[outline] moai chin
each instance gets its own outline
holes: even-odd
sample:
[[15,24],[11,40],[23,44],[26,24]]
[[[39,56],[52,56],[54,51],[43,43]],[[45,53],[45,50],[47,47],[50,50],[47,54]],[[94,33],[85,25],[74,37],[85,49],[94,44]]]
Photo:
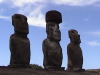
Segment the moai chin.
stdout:
[[27,21],[27,17],[21,14],[14,14],[12,17],[12,25],[13,23],[15,33],[11,35],[10,40],[10,50],[11,54],[10,63],[9,67],[29,67],[30,61],[30,42],[27,36],[28,32],[29,33],[28,29],[29,30]]
[[77,31],[77,30],[72,29],[68,31],[69,36],[70,40],[70,42],[67,47],[68,63],[68,70],[71,71],[84,71],[84,69],[82,69],[83,62],[83,58],[82,51],[80,47],[81,39],[80,41],[80,36]]
[[52,11],[48,11],[46,14],[46,29],[47,37],[43,42],[42,46],[42,50],[44,55],[44,58],[43,63],[44,69],[49,69],[49,70],[51,69],[58,70],[56,69],[60,70],[61,68],[63,56],[62,53],[62,49],[59,42],[60,42],[61,38],[61,33],[59,29],[59,25],[62,21],[62,18],[61,13],[55,10],[50,10]]

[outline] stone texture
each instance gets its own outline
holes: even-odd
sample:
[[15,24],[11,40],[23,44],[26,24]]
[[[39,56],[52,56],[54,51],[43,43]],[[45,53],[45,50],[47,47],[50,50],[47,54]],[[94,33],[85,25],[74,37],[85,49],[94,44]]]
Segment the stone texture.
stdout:
[[10,40],[10,50],[11,54],[10,63],[9,67],[28,67],[30,63],[30,42],[27,36],[28,32],[29,34],[28,28],[27,17],[23,15],[19,14],[14,14],[12,17],[12,23],[14,27],[15,33],[11,35]]
[[55,10],[51,10],[53,11],[49,11],[46,13],[45,20],[47,22],[54,22],[60,24],[58,23],[62,23],[62,17],[61,13]]
[[72,29],[68,31],[69,36],[70,40],[70,42],[67,47],[68,63],[68,70],[77,71],[82,71],[83,69],[82,68],[83,62],[83,58],[82,51],[80,46],[81,40],[80,41],[80,36],[76,30]]
[[59,42],[60,42],[61,38],[61,33],[59,29],[59,23],[61,23],[62,22],[61,13],[57,11],[53,10],[49,11],[46,13],[46,26],[47,38],[43,41],[42,48],[43,48],[42,51],[43,49],[44,59],[43,63],[44,69],[61,69],[62,61],[63,58],[62,53],[62,49]]
[[12,17],[12,24],[14,27],[14,31],[20,32],[28,34],[29,32],[28,24],[27,21],[27,17],[21,14],[14,14]]

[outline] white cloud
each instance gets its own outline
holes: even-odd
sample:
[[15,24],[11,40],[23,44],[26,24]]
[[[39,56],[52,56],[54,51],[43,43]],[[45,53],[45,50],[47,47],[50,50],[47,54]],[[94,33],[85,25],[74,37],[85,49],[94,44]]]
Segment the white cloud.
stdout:
[[[50,0],[52,1],[46,0],[9,0],[8,5],[10,2],[10,6],[14,8],[17,8],[17,11],[15,11],[21,14],[26,15],[28,17],[28,21],[29,25],[31,25],[41,27],[45,27],[46,23],[45,25],[45,16],[44,18],[45,14],[41,11],[43,11],[43,8],[44,10],[46,6],[47,8],[48,3],[56,4],[60,5],[58,4],[62,4],[72,6],[79,6],[90,5],[95,3],[100,0]],[[7,17],[1,16],[2,19],[7,19]],[[83,20],[87,21],[90,19],[87,18]],[[4,2],[2,1],[8,2],[4,0],[0,0],[0,2]]]
[[89,34],[97,36],[100,36],[100,31],[96,31],[92,32],[88,32]]
[[99,44],[97,41],[91,41],[86,43],[88,44],[86,45],[93,46],[100,46],[100,42]]
[[42,8],[41,7],[37,7],[37,8],[30,12],[27,17],[28,17],[28,23],[31,25],[40,27],[44,27],[45,29],[46,25],[44,15],[41,11]]
[[26,4],[31,4],[44,3],[46,1],[44,0],[11,0],[13,4],[14,5],[18,7],[21,7],[25,5]]
[[0,16],[0,19],[4,19],[7,20],[11,17],[5,16]]
[[[10,3],[11,5],[10,6],[15,9],[17,8],[18,10],[16,11],[16,13],[22,14],[25,15],[28,18],[28,24],[33,26],[43,27],[44,28],[46,27],[45,20],[44,20],[44,14],[42,13],[42,11],[44,7],[45,6],[44,3],[46,2],[46,0],[10,0]],[[12,3],[12,4],[11,3]]]
[[28,17],[28,21],[29,25],[37,26],[40,27],[44,27],[45,29],[46,26],[44,18],[42,14],[40,14],[36,17],[37,16],[30,16]]
[[28,20],[28,24],[33,26],[44,27],[45,28],[46,27],[44,15],[42,12],[42,10],[44,7],[44,5],[40,5],[36,6],[38,5],[34,6],[34,8],[33,10],[33,6],[31,6],[30,4],[26,6],[21,8],[20,10],[19,8],[19,13],[24,14],[27,16]]
[[66,5],[77,6],[82,6],[94,4],[99,1],[100,3],[100,0],[52,0],[52,4],[53,3],[61,5],[64,4],[62,5]]
[[5,0],[0,0],[0,4],[1,3]]

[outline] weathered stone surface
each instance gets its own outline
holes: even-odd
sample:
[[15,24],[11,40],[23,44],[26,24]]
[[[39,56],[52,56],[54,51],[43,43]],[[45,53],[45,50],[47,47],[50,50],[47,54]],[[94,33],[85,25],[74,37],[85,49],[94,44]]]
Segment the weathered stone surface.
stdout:
[[29,32],[28,33],[28,28],[27,17],[23,16],[25,15],[18,14],[14,14],[12,17],[12,23],[14,27],[15,31],[15,33],[11,35],[10,40],[10,53],[11,51],[10,65],[8,66],[13,67],[28,67],[30,63],[30,42],[27,36],[27,35]]
[[70,40],[70,42],[67,47],[68,61],[68,70],[79,71],[77,70],[82,71],[83,59],[82,51],[80,46],[81,40],[80,41],[80,36],[76,30],[72,29],[68,31],[69,36]]
[[49,11],[46,13],[45,20],[47,22],[53,22],[58,23],[58,24],[62,22],[62,17],[61,13],[55,10],[51,10],[53,11]]
[[[47,38],[43,41],[42,48],[43,48],[42,51],[43,49],[44,59],[43,64],[45,69],[61,69],[62,61],[63,58],[62,53],[62,49],[59,42],[60,42],[61,38],[61,33],[59,29],[59,22],[60,24],[59,19],[59,15],[61,20],[61,16],[60,12],[56,11],[48,11],[46,15],[46,19],[51,19],[46,21],[47,22],[46,25]],[[57,20],[53,21],[55,20],[51,18],[55,18]],[[56,13],[58,15],[53,15]]]
[[21,14],[14,14],[12,17],[12,24],[14,27],[14,31],[26,33],[28,34],[29,32],[29,30],[27,21],[27,17]]

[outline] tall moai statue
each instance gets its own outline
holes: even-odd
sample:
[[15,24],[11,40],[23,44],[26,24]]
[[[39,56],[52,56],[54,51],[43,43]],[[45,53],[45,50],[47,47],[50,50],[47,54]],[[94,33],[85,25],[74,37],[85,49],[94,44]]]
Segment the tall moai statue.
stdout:
[[29,30],[27,21],[27,17],[21,14],[14,14],[12,17],[12,24],[14,27],[14,29],[15,33],[11,35],[10,40],[10,53],[11,51],[10,65],[8,66],[13,67],[29,67],[30,61],[30,42],[27,36],[28,33],[29,35]]
[[61,33],[59,29],[59,25],[62,21],[62,17],[61,13],[55,10],[52,10],[47,12],[45,17],[46,19],[45,18],[46,24],[46,28],[47,38],[43,41],[42,45],[42,49],[44,56],[43,64],[44,68],[45,69],[49,69],[50,70],[51,69],[60,70],[61,68],[63,56],[62,53],[62,49],[59,42],[60,42],[61,38]]
[[70,42],[67,47],[68,63],[68,70],[71,71],[84,71],[84,69],[82,69],[83,62],[83,58],[82,51],[80,46],[81,40],[80,41],[80,36],[77,31],[77,30],[72,29],[68,31],[69,36],[70,40]]

